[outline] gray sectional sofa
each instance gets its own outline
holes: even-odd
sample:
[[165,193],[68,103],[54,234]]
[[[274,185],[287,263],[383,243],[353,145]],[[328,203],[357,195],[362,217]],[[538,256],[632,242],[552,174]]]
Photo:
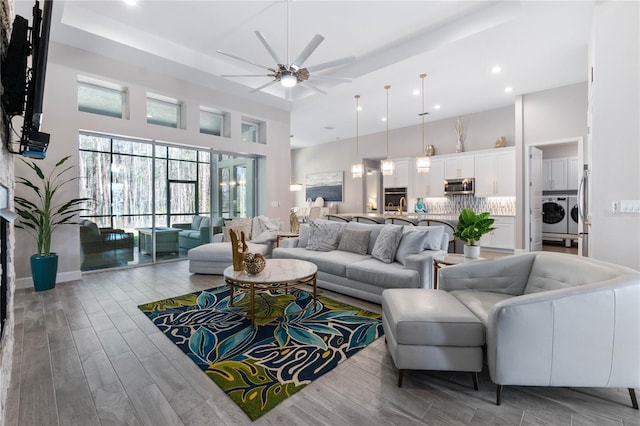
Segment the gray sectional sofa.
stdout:
[[[281,241],[281,247],[273,249],[272,258],[286,258],[306,260],[315,263],[318,268],[317,283],[319,287],[378,303],[382,300],[381,295],[383,290],[389,288],[431,288],[433,280],[433,256],[447,253],[448,237],[441,226],[422,227],[375,224],[329,222],[335,226],[340,227],[340,239],[344,240],[355,231],[368,232],[367,242],[360,252],[345,251],[345,241],[339,242],[337,249],[330,249],[331,245],[319,249],[310,246],[310,240],[314,239],[312,226],[305,224],[301,225],[299,238],[292,238]],[[390,263],[385,263],[374,256],[378,238],[385,226],[402,229],[402,238]],[[412,241],[422,241],[418,250],[413,250],[408,247]],[[428,234],[424,239],[413,233]],[[315,220],[314,223],[329,223],[324,220]]]

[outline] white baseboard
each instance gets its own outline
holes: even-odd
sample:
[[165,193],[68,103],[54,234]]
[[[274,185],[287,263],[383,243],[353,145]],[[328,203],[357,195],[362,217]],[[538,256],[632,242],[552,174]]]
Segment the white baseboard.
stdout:
[[[72,271],[60,273],[56,274],[56,284],[61,283],[78,280],[82,279],[82,274],[79,270],[77,271]],[[33,282],[32,277],[26,277],[22,278],[15,278],[15,289],[22,289],[33,288]]]

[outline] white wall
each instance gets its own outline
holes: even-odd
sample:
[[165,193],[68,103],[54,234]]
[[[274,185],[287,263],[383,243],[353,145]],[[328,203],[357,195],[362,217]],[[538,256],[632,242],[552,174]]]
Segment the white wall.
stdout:
[[[289,113],[264,106],[186,82],[144,70],[78,49],[51,43],[45,90],[43,131],[52,134],[47,159],[38,164],[49,170],[55,161],[66,155],[72,155],[72,164],[78,165],[78,131],[85,130],[164,141],[265,157],[265,171],[259,185],[258,205],[266,208],[258,212],[271,216],[286,219],[288,215],[290,160],[289,136],[290,132]],[[130,119],[120,119],[77,111],[77,80],[79,74],[117,83],[129,88]],[[146,124],[146,91],[179,99],[186,104],[186,130]],[[58,273],[59,280],[74,279],[80,268],[79,230],[72,226],[68,226],[54,235],[53,248],[60,256]],[[199,133],[199,105],[221,108],[231,114],[232,135],[229,139]],[[267,144],[242,143],[240,131],[240,116],[252,117],[267,122],[268,140]],[[28,259],[35,249],[35,243],[20,234],[16,248],[16,272],[18,277],[30,277]],[[63,196],[78,197],[78,190],[75,185],[69,185]],[[24,164],[16,160],[16,176],[26,173]],[[273,202],[279,203],[279,207],[270,207]]]
[[[350,173],[350,165],[356,161],[356,151],[355,138],[325,143],[317,146],[292,150],[292,181],[304,183],[305,176],[310,173],[344,170],[344,202],[338,205],[338,212],[363,212],[362,199],[362,179],[352,179]],[[507,139],[507,146],[514,146],[514,130],[513,107],[505,107],[462,116],[467,125],[468,135],[464,143],[465,150],[470,151],[492,148],[499,137],[504,135]],[[389,158],[414,157],[422,153],[422,124],[389,131]],[[436,155],[455,153],[457,139],[454,130],[455,117],[426,123],[425,128],[425,145],[431,144],[435,146]],[[359,153],[362,158],[373,159],[383,159],[386,155],[386,132],[375,133],[359,137]],[[305,196],[303,191],[291,193],[291,206],[300,206],[304,204]]]
[[640,108],[640,39],[639,28],[640,4],[636,2],[605,2],[595,4],[590,57],[592,61],[594,78],[591,88],[591,123],[590,148],[592,157],[591,166],[591,257],[640,269],[640,215],[612,215],[612,202],[619,200],[640,200],[640,130],[639,126]]
[[587,124],[587,89],[586,82],[576,84],[524,95],[523,109],[524,113],[524,140],[526,145],[552,140],[583,136],[586,140]]

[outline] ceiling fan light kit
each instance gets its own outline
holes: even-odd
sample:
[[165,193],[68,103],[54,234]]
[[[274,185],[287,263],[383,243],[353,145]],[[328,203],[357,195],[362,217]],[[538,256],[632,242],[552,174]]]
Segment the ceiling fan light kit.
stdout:
[[[331,76],[315,75],[311,76],[310,72],[314,72],[347,64],[356,61],[355,55],[334,60],[308,67],[302,66],[325,38],[319,34],[315,35],[294,61],[290,61],[289,54],[289,1],[287,1],[287,32],[286,36],[287,44],[287,54],[286,63],[283,63],[276,52],[263,34],[259,31],[253,31],[265,48],[276,63],[273,68],[258,64],[231,54],[218,50],[216,51],[219,53],[244,63],[268,70],[270,74],[221,75],[221,77],[272,77],[273,80],[254,89],[250,92],[257,92],[279,82],[286,89],[290,89],[301,83],[305,83],[304,87],[319,93],[326,94],[325,91],[308,82],[309,79],[316,80],[325,80],[337,82],[351,82],[352,78],[347,78]],[[289,92],[286,97],[289,98]]]
[[422,153],[425,155],[416,157],[416,171],[419,173],[430,173],[431,161],[430,157],[426,151],[425,146],[425,117],[426,113],[424,109],[425,102],[424,101],[424,80],[427,75],[423,73],[419,76],[422,81],[422,109],[421,113],[422,121]]
[[389,114],[389,93],[390,85],[385,85],[386,95],[386,155],[386,159],[381,161],[381,171],[382,175],[387,176],[393,175],[394,169],[394,162],[389,159],[389,122],[388,118]]
[[359,101],[360,95],[355,95],[356,103],[356,163],[351,165],[351,170],[352,178],[362,178],[363,174],[363,165],[360,161],[359,156],[359,110],[360,112]]

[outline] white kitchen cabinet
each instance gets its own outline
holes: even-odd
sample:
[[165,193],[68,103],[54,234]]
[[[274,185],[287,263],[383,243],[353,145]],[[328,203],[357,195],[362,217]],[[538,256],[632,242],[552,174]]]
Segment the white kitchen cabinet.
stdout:
[[394,161],[394,170],[393,175],[383,176],[383,184],[384,188],[407,187],[409,186],[409,163],[410,163],[408,159],[398,159]]
[[444,177],[446,179],[467,178],[475,176],[475,155],[471,154],[461,154],[445,158]]
[[508,249],[513,250],[515,247],[515,217],[494,217],[495,221],[493,225],[495,229],[481,238],[480,245],[482,248],[495,249]]
[[577,190],[578,188],[581,174],[580,165],[578,158],[567,158],[567,190]]
[[410,185],[409,198],[444,197],[444,160],[431,158],[431,167],[429,173],[418,173],[413,166],[413,180]]
[[577,190],[579,179],[579,165],[578,158],[555,158],[543,160],[543,190]]
[[501,196],[515,196],[515,148],[502,148],[497,151],[475,154],[475,197]]
[[566,159],[562,158],[555,158],[553,159],[547,159],[543,160],[543,190],[566,190]]

